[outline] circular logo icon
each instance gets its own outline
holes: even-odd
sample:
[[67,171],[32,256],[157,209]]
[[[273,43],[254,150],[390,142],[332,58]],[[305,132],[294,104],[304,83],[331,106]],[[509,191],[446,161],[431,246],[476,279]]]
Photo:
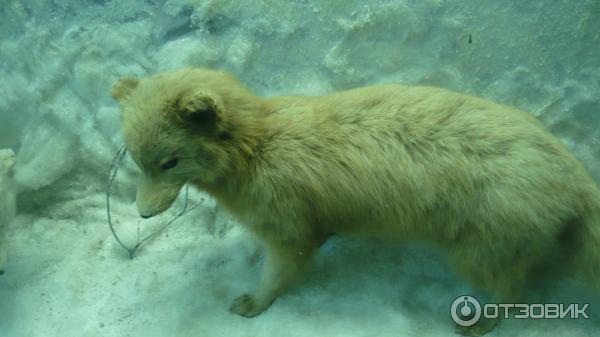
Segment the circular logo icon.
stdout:
[[471,296],[463,295],[456,298],[453,302],[451,306],[451,315],[454,322],[462,326],[467,327],[471,326],[477,323],[481,317],[482,312],[480,304],[478,300]]

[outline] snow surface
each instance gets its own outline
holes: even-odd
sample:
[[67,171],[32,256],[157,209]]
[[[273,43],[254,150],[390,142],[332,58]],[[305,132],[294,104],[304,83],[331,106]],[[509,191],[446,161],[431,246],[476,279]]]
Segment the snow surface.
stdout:
[[[115,243],[107,227],[104,193],[109,163],[121,143],[117,105],[108,97],[108,88],[120,75],[141,76],[181,66],[203,66],[229,70],[260,95],[315,94],[375,83],[392,82],[435,85],[473,94],[531,111],[561,138],[600,181],[600,0],[504,0],[383,0],[377,1],[337,0],[256,1],[178,0],[114,1],[106,0],[4,0],[0,5],[0,147],[17,150],[16,180],[20,187],[18,200],[19,214],[8,227],[9,257],[6,274],[0,278],[0,337],[67,336],[454,336],[449,307],[455,296],[473,292],[447,265],[442,254],[421,246],[378,242],[357,238],[334,238],[323,247],[308,278],[277,301],[267,312],[250,320],[228,313],[229,302],[257,284],[262,255],[252,238],[209,198],[193,192],[191,203],[205,202],[141,249],[133,260]],[[135,242],[139,226],[142,235],[150,232],[180,210],[182,200],[164,217],[140,222],[134,206],[136,168],[129,160],[119,172],[112,209],[117,229],[127,243]],[[592,302],[592,320],[505,321],[489,336],[600,336],[600,303]],[[530,291],[529,298],[546,301],[590,302],[594,296],[564,280],[550,281]]]

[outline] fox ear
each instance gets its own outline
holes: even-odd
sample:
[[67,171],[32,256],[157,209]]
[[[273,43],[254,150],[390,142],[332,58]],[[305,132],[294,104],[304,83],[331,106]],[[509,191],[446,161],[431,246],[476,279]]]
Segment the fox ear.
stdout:
[[139,83],[139,79],[130,77],[123,77],[114,83],[111,89],[111,95],[118,103],[122,103],[137,87]]
[[206,129],[216,129],[223,117],[223,106],[218,96],[214,94],[205,92],[194,92],[190,93],[184,93],[177,99],[175,110],[180,120],[185,124],[191,127]]

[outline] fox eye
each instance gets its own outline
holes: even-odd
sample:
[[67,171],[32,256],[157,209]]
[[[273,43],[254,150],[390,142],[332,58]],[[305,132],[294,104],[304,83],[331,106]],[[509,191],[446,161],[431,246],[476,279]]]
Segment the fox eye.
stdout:
[[161,165],[161,169],[166,170],[172,169],[173,168],[177,165],[178,161],[178,159],[176,158],[174,158],[170,160]]

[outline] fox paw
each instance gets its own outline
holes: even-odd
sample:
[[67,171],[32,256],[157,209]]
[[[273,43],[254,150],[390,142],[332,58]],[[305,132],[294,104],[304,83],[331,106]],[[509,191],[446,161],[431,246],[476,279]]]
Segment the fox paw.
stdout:
[[252,295],[248,294],[243,294],[234,300],[229,310],[234,313],[248,318],[257,316],[264,311],[270,306],[268,305],[260,305]]

